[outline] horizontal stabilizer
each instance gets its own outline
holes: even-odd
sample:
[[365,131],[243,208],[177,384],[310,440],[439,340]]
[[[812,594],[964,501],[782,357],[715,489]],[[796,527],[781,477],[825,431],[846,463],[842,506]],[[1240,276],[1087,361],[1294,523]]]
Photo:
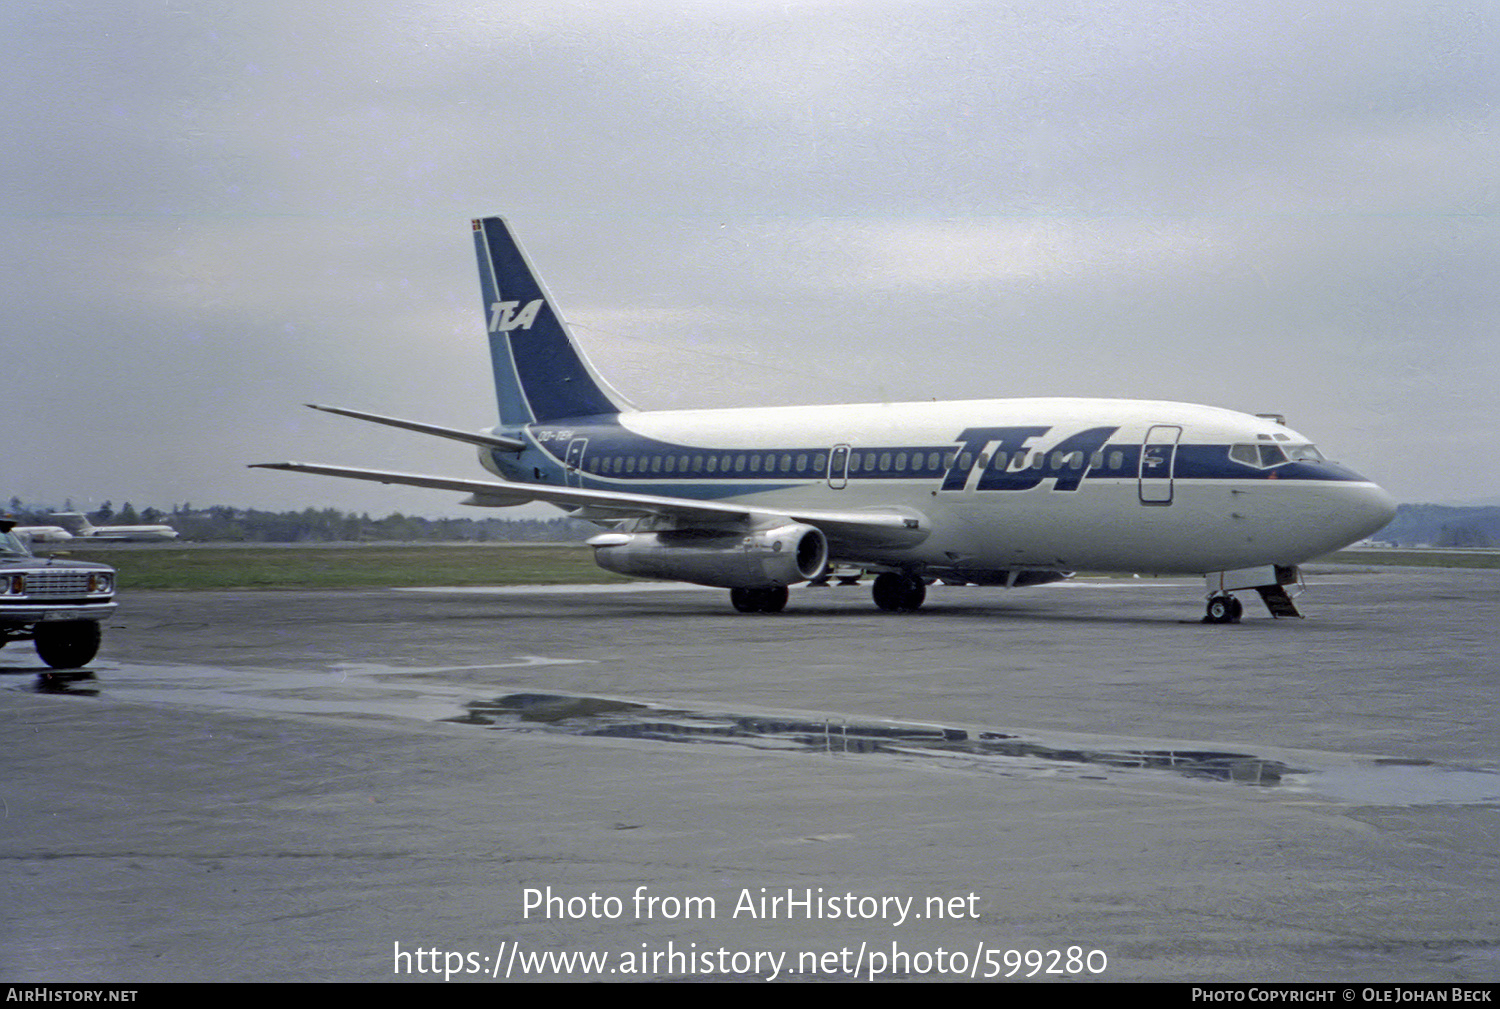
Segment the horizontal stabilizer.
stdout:
[[490,506],[510,506],[528,503],[536,499],[529,486],[514,486],[487,481],[451,478],[294,462],[254,464],[249,468],[275,469],[363,480],[390,485],[404,485],[469,493]]
[[464,431],[430,424],[340,408],[315,404],[304,404],[313,409],[398,428],[484,447],[500,449],[506,451],[520,451],[527,446],[523,440],[490,434]]

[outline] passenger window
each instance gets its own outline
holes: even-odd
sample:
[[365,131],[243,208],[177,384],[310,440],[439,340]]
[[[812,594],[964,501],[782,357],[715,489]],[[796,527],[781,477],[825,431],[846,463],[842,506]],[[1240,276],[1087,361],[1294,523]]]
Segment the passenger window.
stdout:
[[897,472],[905,472],[907,463],[907,455],[904,451],[896,454],[895,461],[895,468]]
[[977,468],[982,470],[988,466],[989,461],[989,457],[987,453],[982,453],[978,456],[977,463]]
[[782,454],[780,465],[780,470],[782,473],[786,473],[790,472],[792,463],[792,456],[789,454]]
[[968,452],[962,452],[958,460],[960,470],[967,471],[972,468],[973,458],[972,453]]
[[718,457],[710,456],[707,459],[707,469],[708,473],[714,473],[717,471]]
[[941,468],[941,458],[940,453],[934,451],[928,454],[927,466],[929,470],[936,472]]
[[992,461],[993,468],[998,471],[1002,471],[1006,468],[1008,461],[1007,453],[1003,451],[996,451],[993,456]]
[[1060,470],[1064,462],[1064,454],[1058,451],[1054,451],[1051,456],[1051,468],[1054,470]]
[[676,457],[671,456],[667,456],[665,460],[665,471],[670,474],[675,472],[676,466]]
[[816,453],[813,463],[813,468],[815,472],[820,473],[826,472],[828,468],[828,460],[827,453]]
[[1046,453],[1039,451],[1032,455],[1031,460],[1031,468],[1038,470],[1042,470],[1045,465]]
[[758,455],[751,455],[749,459],[749,468],[751,473],[759,473],[761,462],[760,456]]
[[678,465],[680,470],[685,473],[689,470],[690,461],[688,455],[680,455]]
[[1093,453],[1090,460],[1090,469],[1103,469],[1104,452],[1100,450]]
[[944,469],[952,469],[957,459],[958,455],[957,451],[951,451],[945,454]]
[[661,472],[662,464],[662,456],[653,456],[651,462],[651,470],[653,473],[657,473]]
[[796,456],[795,471],[800,474],[806,472],[808,457],[806,453],[801,453]]
[[1112,470],[1118,470],[1122,468],[1124,463],[1123,451],[1111,451],[1109,458],[1109,468]]
[[698,473],[703,472],[704,462],[704,456],[698,455],[693,457],[692,464],[693,472]]

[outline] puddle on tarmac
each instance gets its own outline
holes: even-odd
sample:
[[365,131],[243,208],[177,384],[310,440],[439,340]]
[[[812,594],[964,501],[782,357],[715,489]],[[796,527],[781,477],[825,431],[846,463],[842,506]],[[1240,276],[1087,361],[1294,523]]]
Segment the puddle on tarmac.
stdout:
[[1377,761],[1370,763],[1304,773],[1294,782],[1296,786],[1321,795],[1333,795],[1345,801],[1363,805],[1385,805],[1500,804],[1500,774],[1489,770],[1448,767],[1417,761]]
[[709,712],[586,696],[515,692],[489,701],[469,701],[466,713],[448,721],[514,730],[529,729],[581,736],[647,739],[666,742],[733,745],[762,749],[841,754],[882,754],[905,757],[936,757],[971,768],[1034,776],[1040,771],[1058,772],[1071,765],[1073,769],[1166,770],[1187,776],[1265,787],[1280,785],[1285,775],[1301,773],[1278,761],[1240,753],[1201,750],[1057,748],[1004,733],[909,723],[787,717]]
[[514,693],[483,700],[478,680],[504,677],[507,669],[571,663],[575,660],[521,655],[509,661],[465,667],[397,667],[352,663],[331,671],[229,670],[191,666],[117,665],[106,682],[76,675],[40,676],[29,689],[56,694],[290,716],[361,717],[458,723],[509,731],[640,739],[682,744],[711,744],[797,752],[935,760],[963,770],[1028,777],[1069,776],[1081,780],[1104,780],[1110,773],[1161,772],[1365,806],[1500,804],[1500,772],[1412,761],[1299,752],[1302,767],[1247,752],[1192,748],[1135,747],[1128,744],[1052,745],[1004,732],[836,716],[709,711],[597,696],[547,693]]
[[1338,767],[1304,768],[1248,753],[1191,748],[1057,747],[1003,733],[914,723],[713,712],[583,695],[512,693],[492,700],[467,702],[465,714],[447,721],[513,731],[541,731],[580,736],[646,739],[675,743],[733,745],[798,752],[837,754],[881,754],[905,758],[932,758],[969,769],[1032,777],[1068,773],[1080,779],[1102,780],[1106,771],[1160,771],[1266,789],[1278,788],[1353,804],[1381,806],[1500,803],[1500,771],[1441,766],[1429,762],[1393,759],[1343,760]]

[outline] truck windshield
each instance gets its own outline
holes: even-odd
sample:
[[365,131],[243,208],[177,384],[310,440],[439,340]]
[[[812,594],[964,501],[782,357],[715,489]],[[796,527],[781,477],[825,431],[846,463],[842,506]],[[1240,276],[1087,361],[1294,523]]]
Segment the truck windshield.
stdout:
[[0,534],[0,556],[9,558],[30,556],[30,552],[22,541],[13,533],[8,531]]

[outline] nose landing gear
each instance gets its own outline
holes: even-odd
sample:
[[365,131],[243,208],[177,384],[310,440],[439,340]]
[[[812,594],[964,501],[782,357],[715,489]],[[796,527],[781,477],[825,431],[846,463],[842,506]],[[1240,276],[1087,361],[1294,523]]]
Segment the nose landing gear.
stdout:
[[1214,595],[1208,600],[1206,613],[1203,622],[1217,624],[1238,623],[1243,613],[1243,606],[1237,598],[1230,594]]
[[1209,598],[1204,623],[1237,623],[1242,615],[1243,606],[1233,594],[1233,590],[1253,590],[1257,592],[1274,618],[1302,617],[1287,587],[1300,590],[1302,581],[1299,569],[1292,565],[1267,565],[1262,567],[1210,573],[1204,575]]

